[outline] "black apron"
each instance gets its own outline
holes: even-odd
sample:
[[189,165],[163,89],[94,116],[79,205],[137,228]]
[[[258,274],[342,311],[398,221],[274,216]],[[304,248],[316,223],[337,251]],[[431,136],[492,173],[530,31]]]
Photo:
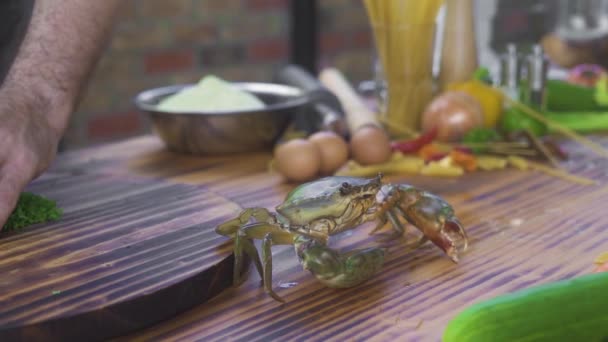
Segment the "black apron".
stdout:
[[12,64],[20,46],[24,36],[32,14],[33,6],[35,0],[0,0],[0,85],[2,84],[6,75]]

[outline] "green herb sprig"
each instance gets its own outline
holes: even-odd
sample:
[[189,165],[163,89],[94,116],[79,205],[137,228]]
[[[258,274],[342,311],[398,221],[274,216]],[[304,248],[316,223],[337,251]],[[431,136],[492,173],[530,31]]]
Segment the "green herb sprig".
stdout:
[[57,207],[55,202],[42,196],[27,192],[20,193],[20,196],[17,205],[9,217],[2,230],[4,232],[17,230],[34,224],[54,221],[60,219],[63,213],[61,209]]

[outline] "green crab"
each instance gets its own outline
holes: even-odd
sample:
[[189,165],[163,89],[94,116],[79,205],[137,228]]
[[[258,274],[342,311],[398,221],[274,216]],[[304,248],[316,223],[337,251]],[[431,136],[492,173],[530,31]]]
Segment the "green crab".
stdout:
[[[320,281],[329,287],[342,288],[355,286],[363,282],[379,271],[384,261],[385,248],[370,248],[341,253],[327,246],[329,236],[354,228],[368,221],[380,220],[372,233],[390,223],[396,234],[403,235],[407,222],[422,231],[420,239],[411,245],[414,249],[429,240],[443,250],[452,261],[458,262],[459,253],[467,248],[468,241],[464,228],[455,216],[452,207],[438,196],[405,184],[382,184],[382,175],[374,178],[328,177],[300,185],[288,194],[284,202],[276,207],[276,214],[264,208],[248,208],[242,211],[239,216],[217,226],[216,233],[233,238],[235,247],[234,283],[238,286],[242,281],[240,277],[244,252],[250,257],[261,277],[265,291],[276,300],[284,302],[272,289],[272,261],[271,246],[276,245],[294,245],[297,256],[304,269],[308,270]],[[252,239],[261,239],[262,257],[260,257]]]

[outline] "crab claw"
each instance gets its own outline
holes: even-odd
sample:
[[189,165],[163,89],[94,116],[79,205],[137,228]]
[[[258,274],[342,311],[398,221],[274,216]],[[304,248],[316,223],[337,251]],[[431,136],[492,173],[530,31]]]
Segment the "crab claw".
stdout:
[[437,246],[444,250],[447,256],[451,258],[457,264],[459,260],[459,254],[467,249],[468,245],[468,238],[461,223],[456,218],[452,218],[444,222],[443,228],[439,231],[437,239],[433,240],[431,239]]
[[429,240],[444,251],[449,258],[456,263],[459,261],[459,254],[467,249],[468,245],[468,238],[463,226],[455,216],[452,208],[449,204],[439,197],[428,193],[421,193],[417,200],[411,205],[401,205],[400,208],[406,219],[422,232],[425,238]]
[[445,253],[453,262],[458,263],[459,259],[459,254],[467,249],[468,245],[468,239],[461,223],[456,218],[444,219],[443,217],[439,217],[434,223],[426,220],[422,220],[418,217],[414,215],[407,215],[409,220],[411,220],[415,227],[419,229],[423,233],[424,237],[443,250]]

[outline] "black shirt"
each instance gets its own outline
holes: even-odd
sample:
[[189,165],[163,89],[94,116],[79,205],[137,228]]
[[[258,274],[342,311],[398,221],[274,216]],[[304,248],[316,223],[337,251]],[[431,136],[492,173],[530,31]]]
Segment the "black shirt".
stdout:
[[24,36],[31,17],[33,6],[35,0],[0,0],[0,86],[13,62]]

